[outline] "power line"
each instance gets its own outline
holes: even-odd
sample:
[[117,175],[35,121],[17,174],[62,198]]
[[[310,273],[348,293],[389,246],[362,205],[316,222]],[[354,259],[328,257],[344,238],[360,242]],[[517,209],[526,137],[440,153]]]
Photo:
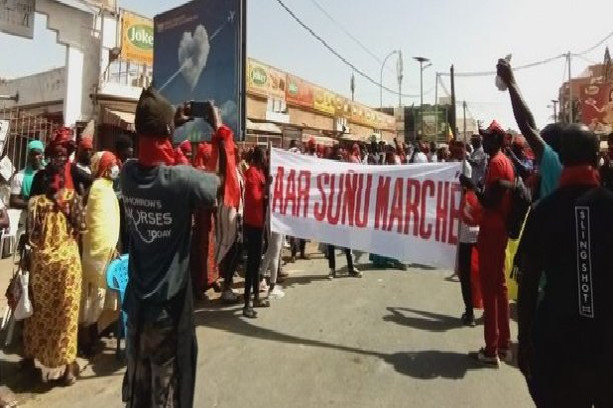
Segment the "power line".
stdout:
[[[372,78],[349,61],[333,48],[323,39],[301,20],[280,0],[275,0],[297,23],[317,40],[334,55],[359,75],[374,85],[380,87],[390,93],[397,95],[400,93],[385,86]],[[420,97],[419,95],[405,94],[401,93],[401,97],[412,98]]]
[[[556,56],[546,59],[538,61],[532,63],[514,67],[514,71],[517,71],[537,66],[546,64],[553,61],[563,58],[565,58],[567,54],[561,54]],[[455,77],[472,77],[489,76],[496,75],[497,71],[483,71],[481,72],[455,72]],[[439,72],[440,76],[448,76],[451,74],[448,72]]]
[[[517,71],[541,65],[543,65],[556,60],[567,57],[567,53],[563,53],[553,57],[531,63],[514,67],[514,71]],[[496,75],[496,71],[484,71],[482,72],[456,72],[454,77],[470,77],[489,76]],[[606,42],[613,36],[614,32],[610,32],[606,37],[591,47],[586,50],[579,53],[571,53],[572,56],[580,57],[596,49],[602,45]],[[448,76],[451,75],[447,72],[440,72],[439,75],[442,76]]]
[[375,54],[370,50],[358,39],[353,35],[339,22],[333,17],[315,0],[310,1],[332,22],[340,29],[360,47],[364,51],[368,54],[376,61],[380,64],[382,63],[381,58]]
[[575,56],[579,56],[584,55],[592,51],[600,46],[606,42],[613,36],[614,32],[610,32],[605,38],[593,46],[586,50],[582,52],[574,54],[571,55]]

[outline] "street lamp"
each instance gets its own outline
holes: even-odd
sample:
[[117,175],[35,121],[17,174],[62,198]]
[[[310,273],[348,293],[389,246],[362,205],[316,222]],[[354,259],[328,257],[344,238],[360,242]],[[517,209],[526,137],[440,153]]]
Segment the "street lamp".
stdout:
[[[383,106],[383,70],[386,63],[389,57],[397,53],[399,57],[399,61],[401,61],[401,50],[394,50],[387,55],[384,60],[381,67],[380,74],[380,110]],[[402,62],[397,63],[397,72],[399,83],[399,90],[400,88],[400,84],[402,80]]]
[[553,108],[553,120],[555,123],[558,122],[557,113],[557,104],[560,102],[557,100],[553,100],[555,99],[551,100],[552,104],[553,105],[547,105],[547,108]]
[[424,137],[424,131],[423,108],[423,70],[433,65],[430,63],[424,67],[423,63],[431,61],[427,58],[423,57],[414,57],[414,59],[420,63],[420,107],[421,129],[421,136]]

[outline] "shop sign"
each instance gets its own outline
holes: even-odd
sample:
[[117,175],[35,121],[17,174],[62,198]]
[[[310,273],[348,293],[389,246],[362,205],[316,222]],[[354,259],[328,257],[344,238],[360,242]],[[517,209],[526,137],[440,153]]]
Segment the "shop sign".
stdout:
[[248,59],[247,64],[247,76],[246,80],[247,84],[247,92],[253,94],[264,96],[270,96],[281,99],[285,99],[286,93],[286,75],[285,73],[267,65],[258,62],[252,59]]
[[132,61],[148,65],[153,65],[153,56],[154,38],[153,21],[124,10],[122,18],[122,35],[121,52],[120,57],[124,60]]
[[314,104],[314,93],[313,86],[307,82],[297,77],[287,74],[287,80],[286,97],[287,103],[312,108]]
[[335,107],[335,94],[325,89],[319,87],[315,87],[314,92],[314,101],[313,106],[314,110],[327,114],[334,115],[336,110]]

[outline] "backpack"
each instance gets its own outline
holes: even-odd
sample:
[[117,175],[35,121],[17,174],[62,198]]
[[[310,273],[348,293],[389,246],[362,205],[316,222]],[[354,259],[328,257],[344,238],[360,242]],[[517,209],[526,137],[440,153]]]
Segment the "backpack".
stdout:
[[510,192],[510,200],[511,204],[509,213],[506,221],[508,233],[508,237],[511,239],[518,239],[520,235],[524,222],[532,201],[530,189],[525,185],[521,177],[516,174],[514,181],[514,185]]

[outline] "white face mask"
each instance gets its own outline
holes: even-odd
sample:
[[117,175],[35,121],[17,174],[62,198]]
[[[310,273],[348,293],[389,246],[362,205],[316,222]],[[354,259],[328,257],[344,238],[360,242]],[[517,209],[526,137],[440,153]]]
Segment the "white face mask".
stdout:
[[119,177],[120,171],[119,166],[116,165],[111,168],[109,173],[109,177],[113,180],[117,179]]

